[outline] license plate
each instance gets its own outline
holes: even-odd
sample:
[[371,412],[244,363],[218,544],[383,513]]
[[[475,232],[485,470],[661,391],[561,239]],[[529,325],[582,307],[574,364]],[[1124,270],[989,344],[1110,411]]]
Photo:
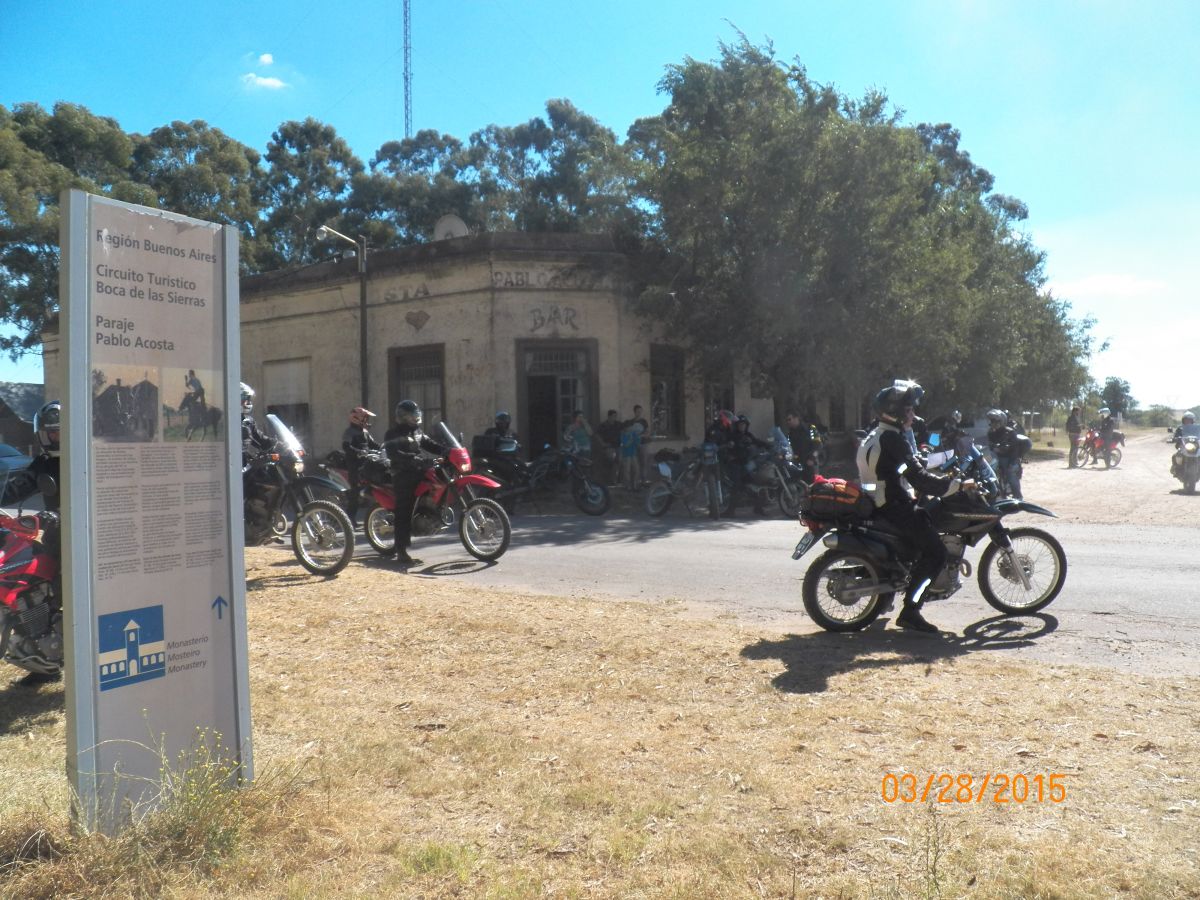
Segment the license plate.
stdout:
[[808,531],[802,537],[798,543],[793,553],[793,560],[798,560],[816,543],[817,537],[816,532]]

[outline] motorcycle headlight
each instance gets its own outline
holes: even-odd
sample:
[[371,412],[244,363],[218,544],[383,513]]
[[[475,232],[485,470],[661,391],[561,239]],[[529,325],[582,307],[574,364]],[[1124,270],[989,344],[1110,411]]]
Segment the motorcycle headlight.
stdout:
[[295,473],[299,474],[303,473],[305,464],[302,460],[298,460],[294,463]]
[[1186,441],[1183,446],[1185,451],[1189,453],[1195,453],[1198,447],[1198,443],[1194,441]]

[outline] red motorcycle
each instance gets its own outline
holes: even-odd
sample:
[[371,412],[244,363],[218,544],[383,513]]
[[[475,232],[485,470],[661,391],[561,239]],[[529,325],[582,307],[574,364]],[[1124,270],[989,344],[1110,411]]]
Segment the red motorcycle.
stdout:
[[[507,550],[511,537],[511,523],[505,510],[496,501],[474,494],[477,489],[495,490],[499,483],[483,475],[472,473],[471,455],[451,433],[444,423],[439,422],[439,441],[449,448],[446,458],[435,459],[416,488],[416,501],[412,518],[412,536],[427,536],[449,528],[457,521],[460,540],[468,553],[482,561],[496,560]],[[364,533],[371,546],[381,554],[390,555],[395,547],[394,522],[395,502],[385,456],[381,454],[367,457],[360,471],[360,479],[368,484],[373,503],[364,520]]]
[[1121,448],[1126,441],[1123,432],[1116,430],[1112,431],[1107,442],[1097,430],[1089,427],[1083,437],[1080,452],[1079,463],[1080,467],[1099,462],[1103,462],[1106,468],[1111,468],[1119,465],[1123,456]]
[[11,515],[0,513],[0,659],[33,673],[53,676],[62,672],[64,656],[61,579],[58,555],[60,519],[56,512],[44,511],[39,513]]

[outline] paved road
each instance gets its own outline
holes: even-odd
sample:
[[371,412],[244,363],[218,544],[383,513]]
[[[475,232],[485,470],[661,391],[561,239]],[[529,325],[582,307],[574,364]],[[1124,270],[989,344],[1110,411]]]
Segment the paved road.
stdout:
[[[1068,557],[1068,578],[1061,596],[1039,616],[1003,621],[983,599],[973,577],[955,597],[927,606],[929,620],[961,637],[1026,658],[1103,666],[1144,674],[1200,674],[1200,555],[1198,551],[1200,498],[1171,494],[1173,483],[1164,470],[1169,450],[1158,437],[1147,436],[1130,444],[1122,467],[1108,472],[1073,472],[1055,460],[1031,464],[1026,474],[1026,496],[1051,498],[1059,520],[1022,514],[1008,521],[1045,528],[1061,540]],[[716,522],[673,513],[660,521],[636,512],[593,518],[571,513],[516,516],[512,548],[498,564],[486,567],[467,556],[458,542],[447,537],[420,541],[417,549],[425,564],[414,573],[424,577],[453,577],[466,585],[508,588],[543,594],[684,603],[703,614],[736,616],[740,621],[783,633],[810,634],[819,630],[804,616],[799,585],[813,552],[798,564],[789,558],[800,528],[785,520],[740,519]],[[903,633],[902,639],[923,643],[940,639]],[[980,551],[974,549],[967,558],[976,562]],[[1113,508],[1134,510],[1110,516]],[[372,555],[364,543],[359,556]]]
[[[455,540],[424,541],[419,550],[425,564],[415,572],[426,577],[453,577],[466,585],[508,588],[548,595],[684,602],[710,615],[733,614],[741,621],[784,633],[807,634],[819,631],[803,613],[799,584],[813,552],[798,564],[789,557],[800,532],[791,522],[766,520],[721,522],[543,515],[517,517],[511,550],[494,566],[486,567],[469,559]],[[1038,616],[1022,618],[1015,632],[984,600],[973,577],[955,597],[927,606],[928,619],[959,635],[1003,637],[995,646],[1032,658],[1058,662],[1091,664],[1148,674],[1200,674],[1200,624],[1195,609],[1200,586],[1200,557],[1196,529],[1170,526],[1130,528],[1069,523],[1025,515],[1009,520],[1047,528],[1061,541],[1068,556],[1068,579],[1061,596]],[[937,640],[905,633],[915,642]]]

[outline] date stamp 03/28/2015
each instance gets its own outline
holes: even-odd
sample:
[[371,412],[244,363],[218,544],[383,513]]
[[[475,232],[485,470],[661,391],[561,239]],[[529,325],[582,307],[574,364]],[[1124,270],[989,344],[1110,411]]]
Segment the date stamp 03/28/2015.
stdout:
[[924,780],[912,773],[897,774],[887,773],[882,776],[881,795],[885,803],[924,803],[931,800],[940,803],[980,803],[984,802],[1005,803],[1063,803],[1067,798],[1066,775],[1061,773],[1027,775],[1023,773],[985,773],[981,775],[942,772],[929,774]]

